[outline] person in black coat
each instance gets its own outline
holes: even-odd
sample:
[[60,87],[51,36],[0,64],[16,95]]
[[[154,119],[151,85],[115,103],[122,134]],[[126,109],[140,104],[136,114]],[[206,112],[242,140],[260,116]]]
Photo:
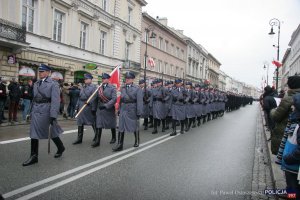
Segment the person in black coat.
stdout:
[[276,101],[275,101],[274,97],[276,97],[274,90],[269,86],[266,86],[264,89],[263,107],[264,113],[265,111],[267,121],[267,125],[269,129],[270,130],[271,130],[275,127],[275,123],[273,121],[270,117],[270,111],[273,109],[277,107]]
[[3,83],[2,78],[1,76],[0,79],[0,125],[3,122],[4,118],[3,119],[4,114],[4,110],[7,97],[6,89],[6,85]]
[[32,80],[28,80],[28,84],[26,84],[22,87],[21,92],[23,100],[23,103],[22,103],[24,107],[22,115],[24,121],[25,119],[26,121],[26,116],[29,114],[30,110],[29,111],[30,107],[33,97],[33,82]]
[[74,86],[70,88],[69,94],[70,98],[70,117],[73,118],[74,118],[75,114],[75,111],[79,96],[80,96],[80,90],[78,86],[79,85],[74,85]]
[[10,100],[9,109],[9,122],[12,122],[12,120],[16,122],[17,122],[17,114],[19,103],[21,96],[21,92],[19,83],[17,82],[15,78],[13,78],[11,83],[10,83],[8,87]]

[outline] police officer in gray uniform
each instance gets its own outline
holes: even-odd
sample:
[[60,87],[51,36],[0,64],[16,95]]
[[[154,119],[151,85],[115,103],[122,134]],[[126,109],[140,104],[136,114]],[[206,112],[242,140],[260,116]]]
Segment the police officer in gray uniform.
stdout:
[[162,85],[162,79],[157,79],[156,82],[156,87],[153,89],[150,102],[150,110],[152,107],[153,113],[154,125],[154,129],[152,133],[153,134],[158,134],[157,127],[160,120],[164,120],[162,122],[163,126],[162,127],[162,132],[166,131],[165,130],[165,117],[166,117],[164,101],[165,97],[165,89]]
[[139,80],[139,87],[142,89],[143,93],[143,112],[141,116],[141,118],[144,118],[144,130],[148,130],[148,121],[149,123],[148,119],[150,114],[150,109],[149,105],[151,96],[151,93],[149,88],[145,88],[146,86],[145,80],[144,79],[140,79],[142,80]]
[[133,83],[135,76],[133,72],[127,72],[125,75],[125,87],[124,85],[121,89],[120,111],[119,122],[118,143],[116,147],[113,148],[113,151],[119,151],[123,150],[124,134],[126,132],[133,132],[135,137],[135,142],[134,147],[138,147],[139,145],[139,119],[143,112],[143,92],[141,88]]
[[171,95],[172,101],[172,105],[171,109],[172,115],[172,128],[173,130],[170,136],[174,136],[177,134],[176,131],[176,122],[179,121],[180,121],[181,128],[180,133],[183,134],[184,132],[184,124],[186,116],[184,101],[186,97],[186,93],[184,87],[182,87],[182,80],[180,79],[176,79],[175,82],[176,86],[177,87],[172,90],[172,97]]
[[186,132],[189,131],[190,128],[192,123],[194,123],[196,115],[194,107],[194,92],[193,87],[191,82],[187,82],[186,85],[186,95],[187,95],[185,100],[186,112],[186,118],[185,122],[186,128],[185,130]]
[[[77,111],[81,109],[81,107],[87,104],[87,105],[84,109],[79,115],[77,119],[78,131],[78,135],[77,140],[73,143],[74,145],[83,143],[82,142],[84,129],[84,125],[89,125],[93,127],[96,137],[96,129],[95,125],[96,113],[96,103],[95,98],[96,100],[96,94],[88,104],[87,101],[97,88],[96,84],[92,84],[92,81],[93,77],[91,74],[87,73],[84,75],[85,81],[84,79],[85,84],[82,89],[81,89],[79,98],[77,103],[76,108]],[[95,136],[94,141],[96,138]]]
[[32,104],[31,117],[30,131],[31,145],[31,153],[30,158],[23,163],[23,166],[31,165],[38,162],[38,157],[39,139],[48,139],[49,129],[50,125],[50,136],[52,140],[58,148],[57,152],[54,157],[56,158],[61,157],[63,152],[65,151],[65,147],[59,137],[59,135],[64,131],[58,125],[56,120],[59,112],[60,100],[60,92],[58,83],[52,80],[49,76],[51,69],[48,65],[41,64],[39,68],[39,74],[40,80],[34,84],[33,93],[34,95]]
[[100,145],[101,136],[103,127],[105,129],[111,129],[112,137],[110,143],[111,144],[115,143],[116,141],[116,119],[115,106],[114,106],[117,100],[117,94],[116,87],[113,85],[109,83],[110,75],[106,73],[102,73],[102,85],[103,86],[99,87],[97,96],[96,100],[97,106],[96,105],[97,110],[96,115],[96,137],[94,142],[91,147],[96,147]]
[[166,81],[165,86],[165,92],[166,90],[165,96],[166,96],[164,100],[165,101],[166,117],[166,125],[165,130],[168,130],[169,129],[169,125],[172,121],[172,115],[171,111],[172,105],[172,93],[173,81]]

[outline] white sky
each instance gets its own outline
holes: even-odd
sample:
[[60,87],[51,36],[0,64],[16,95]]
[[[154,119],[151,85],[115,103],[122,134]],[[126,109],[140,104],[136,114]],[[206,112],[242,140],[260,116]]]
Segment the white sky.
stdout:
[[277,45],[277,27],[273,27],[276,34],[272,37],[267,34],[270,32],[269,20],[273,18],[277,18],[282,22],[281,26],[280,45],[280,62],[286,50],[292,34],[300,22],[300,0],[183,0],[147,0],[148,5],[142,9],[155,18],[156,16],[168,18],[168,26],[178,29],[184,30],[184,34],[190,37],[197,43],[202,45],[215,57],[222,63],[221,69],[228,75],[246,83],[259,87],[261,87],[261,82],[262,76],[266,76],[266,70],[263,70],[264,63],[268,62],[270,66],[269,73],[269,84],[271,84],[273,73],[275,68],[270,62],[277,57],[277,49],[272,46],[273,44]]

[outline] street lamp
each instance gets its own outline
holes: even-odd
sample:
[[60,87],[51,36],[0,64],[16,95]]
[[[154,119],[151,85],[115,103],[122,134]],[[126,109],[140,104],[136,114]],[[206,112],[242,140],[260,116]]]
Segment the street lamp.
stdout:
[[145,88],[145,95],[146,93],[146,76],[147,62],[148,54],[147,54],[148,38],[150,31],[151,33],[150,37],[151,39],[156,38],[156,34],[153,31],[154,29],[151,25],[147,28],[145,28],[146,36],[146,47],[144,57],[145,57],[144,70],[144,77],[145,85],[144,90]]
[[[270,85],[268,84],[268,80],[269,68],[269,64],[268,63],[264,64],[264,67],[262,68],[267,69],[267,77],[266,75],[267,79],[267,85]],[[267,68],[266,66],[267,64]]]
[[[273,45],[273,46],[277,48],[277,61],[279,61],[279,57],[280,43],[280,21],[276,18],[272,18],[274,19],[271,19],[269,23],[271,27],[271,31],[270,31],[269,35],[273,35],[276,33],[273,31],[273,27],[275,26],[278,26],[278,41],[277,46]],[[278,92],[278,81],[279,71],[279,67],[276,67],[276,89]]]

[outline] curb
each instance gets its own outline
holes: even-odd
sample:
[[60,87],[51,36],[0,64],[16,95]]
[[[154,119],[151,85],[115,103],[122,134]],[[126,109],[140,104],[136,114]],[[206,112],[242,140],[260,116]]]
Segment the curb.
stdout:
[[[13,123],[5,122],[1,124],[0,123],[0,128],[3,127],[18,126],[26,125],[30,125],[30,122],[26,122],[22,121],[21,122],[17,122]],[[62,118],[58,118],[57,121],[76,121],[76,120],[71,118],[67,119]]]
[[[274,183],[275,188],[273,189],[285,189],[286,187],[286,182],[284,174],[279,165],[275,163],[275,161],[276,155],[273,155],[271,151],[271,142],[267,140],[271,135],[270,131],[267,131],[267,129],[264,125],[265,124],[266,124],[264,116],[264,114],[261,108],[260,109],[261,119],[263,123],[264,138],[265,137],[267,144],[268,154],[268,156],[270,161],[271,169],[272,180]],[[280,197],[279,199],[281,199]]]

